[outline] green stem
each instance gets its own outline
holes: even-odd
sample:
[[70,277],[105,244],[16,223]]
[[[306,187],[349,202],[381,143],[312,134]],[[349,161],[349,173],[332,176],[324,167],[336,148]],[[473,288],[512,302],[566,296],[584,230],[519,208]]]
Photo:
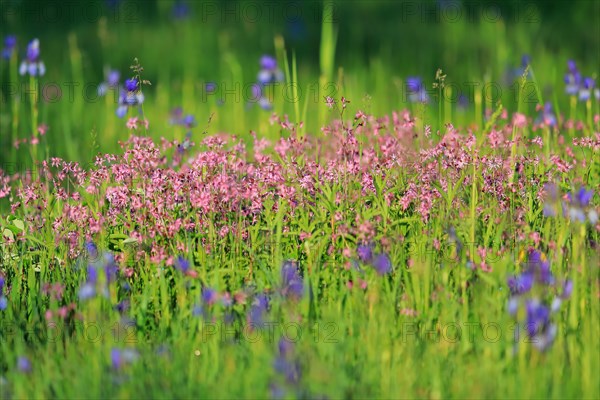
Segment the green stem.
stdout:
[[[30,95],[31,113],[32,138],[34,139],[38,139],[38,98],[37,100],[38,91],[37,78],[30,74],[29,93]],[[37,148],[38,144],[31,144],[32,154],[32,160],[35,165],[38,157],[37,152],[38,152]]]

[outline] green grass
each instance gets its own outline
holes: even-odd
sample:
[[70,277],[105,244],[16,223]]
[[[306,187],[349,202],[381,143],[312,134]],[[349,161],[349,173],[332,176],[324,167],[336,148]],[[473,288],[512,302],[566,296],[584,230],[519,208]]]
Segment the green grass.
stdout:
[[[600,398],[597,372],[600,368],[600,283],[598,226],[543,216],[539,192],[546,181],[555,181],[566,193],[583,185],[596,191],[591,207],[597,209],[600,184],[600,157],[597,151],[571,146],[573,137],[592,137],[600,128],[592,115],[600,113],[598,101],[573,104],[563,92],[562,76],[574,49],[563,44],[570,26],[553,31],[550,16],[538,23],[464,21],[426,25],[411,21],[402,25],[400,42],[389,24],[366,26],[374,14],[385,20],[389,12],[374,13],[366,2],[357,4],[355,13],[337,3],[335,9],[343,19],[332,25],[325,17],[311,24],[319,29],[307,44],[283,38],[283,24],[231,24],[179,22],[151,18],[132,24],[101,21],[41,36],[42,56],[48,71],[38,84],[57,82],[64,96],[57,102],[35,102],[25,88],[29,79],[15,74],[20,58],[1,63],[1,78],[22,88],[21,97],[8,95],[5,89],[0,117],[2,170],[38,170],[32,162],[56,156],[79,162],[87,171],[98,153],[123,154],[118,142],[130,138],[123,119],[116,118],[114,98],[86,99],[79,90],[87,83],[101,81],[103,66],[118,67],[125,78],[135,74],[128,69],[136,57],[143,67],[144,116],[150,120],[149,130],[137,132],[155,139],[184,140],[186,128],[169,126],[169,111],[177,106],[197,117],[193,152],[208,151],[203,138],[227,131],[248,145],[248,161],[254,160],[250,131],[273,142],[292,133],[268,122],[271,113],[245,104],[242,89],[255,81],[261,54],[274,53],[298,102],[289,102],[276,89],[273,112],[304,124],[298,134],[333,146],[340,145],[319,129],[340,117],[324,105],[325,95],[352,101],[343,116],[347,125],[359,109],[378,118],[408,108],[416,118],[417,136],[406,147],[410,154],[430,145],[422,132],[432,126],[431,144],[440,142],[448,122],[459,128],[463,139],[471,127],[476,140],[469,157],[500,157],[513,170],[518,163],[526,168],[502,183],[502,192],[509,196],[510,212],[501,212],[498,198],[485,191],[487,173],[478,162],[439,173],[446,181],[430,183],[442,195],[434,203],[429,220],[423,221],[414,205],[404,209],[399,201],[411,183],[422,181],[420,170],[407,165],[373,170],[374,192],[364,193],[360,173],[330,183],[318,176],[312,200],[295,209],[285,199],[272,196],[254,222],[235,212],[202,214],[204,228],[136,242],[133,230],[144,236],[149,226],[135,225],[133,211],[117,216],[117,224],[92,236],[100,249],[122,256],[121,268],[131,267],[136,273],[111,285],[108,296],[80,302],[77,292],[86,278],[84,254],[70,259],[67,242],[56,237],[51,223],[70,205],[80,204],[102,215],[109,207],[100,195],[89,194],[73,180],[67,184],[83,201],[62,200],[48,190],[43,199],[9,208],[19,200],[0,198],[0,275],[6,277],[8,306],[0,315],[0,398],[261,398],[269,396],[271,383],[283,385],[289,398],[590,398]],[[528,247],[543,249],[557,279],[573,279],[575,290],[553,319],[559,330],[552,348],[539,352],[523,335],[515,345],[515,322],[507,312],[507,277],[518,272]],[[511,149],[493,149],[484,143],[490,131],[507,126],[500,112],[520,112],[535,120],[542,97],[561,113],[586,124],[584,130],[540,131],[513,128],[511,136],[543,137],[544,146],[516,144]],[[232,294],[251,286],[275,295],[266,319],[273,328],[249,331],[244,323],[250,304],[233,306],[236,317],[232,327],[221,323],[226,308],[215,304],[211,319],[192,315],[206,285]],[[367,266],[363,276],[351,266],[344,249],[354,252],[361,239],[357,227],[367,220],[374,225],[373,243],[390,255],[394,272],[383,277]],[[294,337],[302,373],[299,385],[286,384],[272,366],[280,336]],[[281,264],[286,259],[298,260],[307,294],[298,302],[278,300]],[[192,278],[150,258],[150,246],[159,243],[174,257],[182,244],[198,276]],[[474,88],[469,107],[462,110],[455,101],[438,102],[433,85],[438,67],[446,74],[445,87]],[[280,158],[270,146],[267,152],[283,167],[286,184],[309,198],[294,174],[319,157],[314,150],[290,160]],[[411,75],[423,76],[434,102],[425,107],[408,103],[403,96],[404,81]],[[520,83],[501,82],[506,67],[518,67],[522,53],[531,53],[533,76]],[[140,358],[117,372],[111,368],[111,348],[136,348]],[[14,138],[28,138],[42,122],[50,128],[32,154],[29,146],[11,149]],[[74,303],[76,308],[65,322],[49,323],[44,314]],[[359,152],[383,150],[374,137],[357,134]],[[598,55],[588,54],[579,64],[585,75],[597,75]],[[61,301],[41,293],[48,281],[65,285]],[[486,248],[491,272],[467,268],[467,262],[482,263],[478,248]],[[455,259],[449,227],[454,227],[466,250]],[[550,155],[577,162],[569,172],[558,172]],[[78,246],[82,247],[88,227],[64,220],[65,228],[79,233]],[[594,22],[590,14],[574,9],[569,22]],[[33,370],[25,374],[15,367],[19,356],[28,356]],[[486,96],[485,83],[501,83],[501,97]],[[218,94],[203,95],[204,82],[218,82]],[[239,88],[218,105],[222,85]],[[585,30],[577,29],[582,43],[599,43]],[[128,297],[130,309],[121,315],[113,306]],[[372,34],[375,50],[363,52],[364,38]],[[15,191],[28,187],[22,176],[10,183]],[[141,179],[130,189],[147,190],[153,182]],[[32,35],[23,28],[19,36],[21,50]],[[101,183],[101,195],[116,182],[110,180]],[[68,99],[70,82],[78,83],[72,100]],[[215,173],[206,166],[198,180]],[[218,232],[223,226],[235,229],[222,236]],[[567,156],[567,145],[575,152],[573,160]],[[156,7],[171,10],[166,0]]]

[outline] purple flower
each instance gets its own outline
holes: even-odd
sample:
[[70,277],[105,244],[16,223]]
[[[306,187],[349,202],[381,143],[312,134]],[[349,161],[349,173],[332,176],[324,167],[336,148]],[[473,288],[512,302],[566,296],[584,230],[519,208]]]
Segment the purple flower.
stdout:
[[278,384],[273,383],[269,385],[270,398],[273,400],[281,400],[285,399],[285,390],[282,386]]
[[557,120],[555,115],[554,115],[551,103],[545,103],[544,107],[538,120],[539,121],[544,123],[544,125],[551,127],[555,127],[557,124]]
[[426,89],[420,77],[408,77],[406,81],[406,86],[409,93],[409,101],[415,103],[419,102],[423,103],[427,103],[429,101],[429,97],[427,93]]
[[277,62],[275,58],[269,55],[263,55],[260,60],[260,65],[262,69],[269,70],[275,70],[277,67]]
[[136,78],[132,78],[125,81],[125,89],[129,92],[133,92],[137,90],[138,88],[138,82]]
[[91,241],[86,241],[85,246],[86,251],[90,260],[96,260],[98,256],[98,249],[96,245]]
[[118,107],[116,113],[119,118],[123,118],[126,114],[129,108],[143,103],[144,99],[143,92],[139,91],[120,90],[119,96]]
[[32,369],[32,366],[30,361],[27,357],[23,356],[19,356],[17,360],[17,370],[23,373],[30,373]]
[[421,90],[423,86],[422,82],[420,77],[408,77],[406,81],[407,88],[409,92],[417,92]]
[[527,332],[530,337],[534,337],[538,333],[545,329],[549,322],[550,310],[545,306],[536,300],[530,300],[526,302],[527,325]]
[[87,272],[87,280],[88,282],[93,284],[97,283],[98,278],[98,274],[96,268],[92,265],[88,265]]
[[457,104],[460,109],[467,109],[470,103],[468,97],[462,93],[458,96]]
[[[588,206],[592,198],[594,193],[593,190],[586,190],[586,188],[582,186],[576,194],[574,199],[576,204],[582,208]],[[569,197],[573,200],[572,196],[570,194]]]
[[188,3],[184,1],[178,0],[174,3],[172,10],[172,14],[175,19],[184,19],[190,16],[190,8]]
[[268,98],[264,97],[261,97],[258,102],[260,107],[264,110],[268,111],[273,109],[273,107],[271,103]]
[[113,369],[118,370],[128,364],[132,363],[138,359],[139,355],[134,349],[123,349],[113,348],[110,355],[112,367]]
[[20,66],[19,71],[20,75],[24,75],[27,73],[32,76],[43,76],[45,73],[45,66],[43,61],[39,60],[40,53],[39,40],[34,38],[28,45],[26,53],[26,58],[22,62]]
[[124,300],[116,304],[114,308],[115,308],[115,310],[122,314],[128,310],[129,310],[130,306],[130,301],[127,299]]
[[566,85],[565,90],[567,94],[573,96],[577,94],[579,90],[581,82],[581,75],[578,70],[575,61],[569,59],[568,64],[568,71],[564,77],[564,81]]
[[293,354],[294,350],[294,343],[288,340],[284,337],[283,337],[278,341],[278,346],[279,354],[284,357],[289,357]]
[[109,70],[106,74],[106,80],[99,85],[98,90],[98,96],[104,96],[107,92],[109,88],[113,89],[118,87],[120,78],[120,72],[116,70]]
[[562,299],[566,299],[570,298],[571,295],[573,290],[573,282],[570,280],[565,280],[564,284],[563,285],[561,296]]
[[264,294],[258,294],[255,298],[251,306],[248,314],[248,318],[250,325],[257,327],[261,327],[264,323],[264,316],[268,310],[269,302],[268,297]]
[[109,283],[116,281],[119,269],[118,270],[118,265],[116,263],[113,255],[109,253],[107,253],[104,258],[105,258],[104,270],[106,275],[107,281]]
[[284,376],[288,383],[294,385],[298,383],[300,379],[300,365],[294,356],[294,344],[285,338],[281,338],[278,343],[279,354],[275,359],[273,365],[276,372]]
[[526,293],[530,291],[533,286],[534,280],[534,275],[530,272],[525,272],[519,276],[513,277],[508,277],[508,283],[509,289],[512,295],[518,295]]
[[175,107],[177,108],[172,109],[171,113],[170,124],[175,125],[181,124],[181,120],[183,116],[183,109],[180,107]]
[[595,85],[594,79],[590,77],[585,77],[587,78],[584,78],[582,83],[579,89],[579,100],[584,101],[586,101],[590,99],[594,85]]
[[175,268],[184,274],[188,272],[190,268],[190,263],[185,257],[181,256],[179,256],[176,260],[174,264]]
[[360,261],[364,263],[368,263],[372,261],[373,257],[372,249],[373,245],[359,245],[357,249],[357,254]]
[[193,115],[189,114],[185,116],[182,121],[182,125],[183,125],[189,129],[190,129],[196,125],[195,117]]
[[509,299],[508,306],[508,311],[510,315],[516,315],[517,311],[518,311],[519,301],[517,297],[512,297]]
[[92,298],[95,297],[96,293],[96,289],[94,284],[87,282],[79,289],[79,296],[80,300],[84,301]]
[[215,303],[217,299],[217,292],[213,289],[208,287],[204,287],[206,288],[203,288],[201,297],[204,304],[211,305]]
[[2,58],[6,59],[10,59],[13,53],[16,46],[17,41],[16,36],[12,35],[9,35],[5,38],[4,43],[4,47],[2,51]]
[[2,294],[5,283],[5,279],[3,275],[2,277],[0,274],[0,294]]
[[570,192],[567,196],[569,200],[568,204],[563,202],[563,214],[568,216],[573,221],[585,222],[588,219],[590,223],[595,224],[598,219],[597,213],[593,208],[588,211],[587,217],[586,216],[586,210],[589,206],[594,194],[593,190],[586,190],[585,187],[581,187],[576,193]]
[[288,299],[297,300],[303,296],[304,292],[304,286],[303,281],[296,266],[294,262],[289,260],[284,262],[281,270],[282,290],[283,295]]
[[0,311],[3,311],[7,308],[8,304],[8,300],[5,296],[1,295],[0,296]]
[[374,259],[372,264],[375,269],[379,275],[384,275],[390,273],[392,269],[392,266],[391,261],[388,255],[384,253],[380,253]]
[[217,84],[216,83],[211,81],[212,82],[207,82],[205,85],[205,89],[207,93],[213,93],[215,92],[217,88]]
[[199,304],[197,304],[193,307],[192,311],[192,315],[195,317],[204,317],[206,316],[205,311],[203,305]]

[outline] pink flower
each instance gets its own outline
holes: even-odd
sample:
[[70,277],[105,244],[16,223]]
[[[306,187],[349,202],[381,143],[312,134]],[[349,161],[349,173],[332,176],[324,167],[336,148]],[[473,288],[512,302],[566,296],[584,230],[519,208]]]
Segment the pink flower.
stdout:
[[137,130],[138,126],[138,118],[136,117],[132,117],[130,118],[129,118],[126,124],[126,127],[131,130]]
[[518,126],[516,127],[522,128],[526,126],[527,124],[527,117],[523,114],[519,113],[515,113],[513,116],[513,125]]
[[48,126],[45,124],[40,124],[42,125],[38,126],[38,133],[43,136],[44,135],[45,135],[48,129]]
[[328,96],[324,98],[327,106],[331,109],[333,108],[336,102],[335,101],[332,97]]

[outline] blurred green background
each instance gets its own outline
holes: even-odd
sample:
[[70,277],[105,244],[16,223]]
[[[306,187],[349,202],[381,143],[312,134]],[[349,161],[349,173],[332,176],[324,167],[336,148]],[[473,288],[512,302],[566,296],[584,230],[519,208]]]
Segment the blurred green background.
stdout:
[[[201,133],[227,132],[245,136],[251,129],[268,138],[277,138],[281,129],[268,123],[270,113],[249,102],[251,84],[256,81],[261,54],[274,54],[285,73],[285,52],[292,72],[295,55],[299,91],[296,103],[282,87],[273,91],[273,112],[289,115],[292,122],[305,121],[305,132],[315,134],[332,116],[323,105],[323,96],[350,98],[353,112],[359,109],[378,115],[409,107],[427,123],[438,127],[451,120],[458,126],[481,121],[482,112],[501,101],[510,111],[516,110],[516,76],[523,54],[531,55],[531,64],[544,101],[553,101],[559,110],[568,106],[562,81],[568,59],[576,60],[583,74],[595,77],[600,63],[600,1],[428,1],[333,1],[325,11],[324,2],[194,1],[27,1],[1,0],[0,32],[3,39],[10,34],[18,36],[17,65],[23,57],[28,41],[39,37],[47,74],[40,79],[41,91],[54,101],[39,100],[39,123],[50,127],[41,144],[49,154],[87,162],[98,151],[118,151],[117,141],[129,136],[124,120],[115,117],[116,97],[97,98],[94,86],[103,81],[106,67],[118,69],[124,77],[131,76],[129,68],[136,56],[144,68],[142,76],[153,84],[145,88],[144,114],[150,120],[149,136],[183,140],[185,129],[169,125],[169,114],[174,107],[182,107],[184,112],[194,114],[198,123],[193,136],[197,143]],[[2,91],[0,120],[2,159],[27,159],[28,149],[20,148],[17,154],[11,145],[13,138],[31,137],[28,78],[11,74],[9,61],[1,60]],[[455,84],[468,101],[460,109],[456,89],[441,122],[436,103],[419,110],[407,101],[404,83],[407,76],[421,76],[430,91],[438,67],[447,75],[447,83]],[[474,92],[469,89],[491,84],[502,89],[483,93],[483,106],[474,108]],[[532,91],[526,105],[532,113],[540,98]],[[217,82],[217,93],[206,94],[205,83]]]

